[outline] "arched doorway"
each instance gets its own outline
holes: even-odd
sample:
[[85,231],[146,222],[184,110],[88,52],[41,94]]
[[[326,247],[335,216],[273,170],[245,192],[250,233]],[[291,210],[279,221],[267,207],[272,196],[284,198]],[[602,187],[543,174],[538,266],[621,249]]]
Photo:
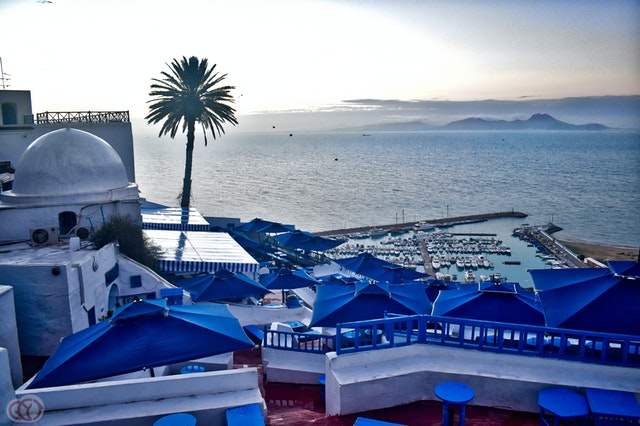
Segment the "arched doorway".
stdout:
[[108,310],[107,314],[110,316],[113,312],[118,306],[119,289],[117,285],[116,283],[112,284],[109,290],[108,305]]

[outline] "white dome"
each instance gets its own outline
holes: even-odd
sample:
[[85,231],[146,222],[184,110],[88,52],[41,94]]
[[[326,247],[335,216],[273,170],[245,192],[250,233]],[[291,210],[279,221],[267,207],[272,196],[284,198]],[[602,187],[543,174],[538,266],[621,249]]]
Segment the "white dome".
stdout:
[[43,135],[30,144],[21,157],[16,167],[12,192],[14,196],[53,196],[78,194],[99,193],[129,186],[126,170],[117,152],[104,140],[90,133],[75,129],[66,128],[53,131]]

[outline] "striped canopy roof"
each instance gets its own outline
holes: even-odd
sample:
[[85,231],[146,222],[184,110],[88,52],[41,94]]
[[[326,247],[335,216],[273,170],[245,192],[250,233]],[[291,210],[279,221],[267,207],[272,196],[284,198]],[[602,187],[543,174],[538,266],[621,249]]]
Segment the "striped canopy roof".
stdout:
[[144,230],[145,234],[162,249],[160,268],[162,272],[204,272],[213,273],[223,268],[233,272],[258,272],[258,262],[241,247],[228,233],[220,232],[210,232],[159,230]]
[[141,211],[143,229],[177,230],[192,231],[209,231],[209,224],[205,218],[194,208],[158,207],[151,207],[147,208],[143,207]]

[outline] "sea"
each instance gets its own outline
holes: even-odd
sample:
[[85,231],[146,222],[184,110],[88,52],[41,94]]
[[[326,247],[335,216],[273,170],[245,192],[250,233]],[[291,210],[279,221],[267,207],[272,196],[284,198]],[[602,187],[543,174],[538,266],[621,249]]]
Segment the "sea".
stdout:
[[[529,215],[523,219],[500,219],[457,227],[451,232],[496,233],[512,250],[512,258],[527,258],[518,269],[502,274],[525,285],[531,280],[525,269],[549,266],[536,257],[535,249],[511,236],[512,230],[522,224],[543,225],[551,222],[563,229],[553,236],[563,240],[636,248],[640,246],[640,131],[550,131],[474,132],[470,131],[372,132],[274,132],[260,133],[229,132],[214,140],[210,136],[206,148],[201,133],[197,134],[193,166],[192,206],[205,216],[238,218],[244,222],[257,218],[295,225],[297,229],[313,232],[506,211],[518,211]],[[177,206],[183,180],[186,136],[180,133],[174,138],[160,137],[150,129],[134,132],[136,179],[143,198],[170,206]]]

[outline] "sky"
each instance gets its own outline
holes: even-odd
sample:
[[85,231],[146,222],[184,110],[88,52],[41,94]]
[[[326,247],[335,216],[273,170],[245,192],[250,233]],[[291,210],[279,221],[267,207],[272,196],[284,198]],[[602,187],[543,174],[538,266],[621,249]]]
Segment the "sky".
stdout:
[[[407,103],[425,101],[533,100],[606,95],[640,95],[640,1],[625,0],[457,1],[368,0],[182,0],[178,2],[142,0],[0,0],[0,56],[11,90],[31,90],[34,112],[52,111],[129,110],[133,121],[142,120],[148,112],[150,79],[159,77],[173,58],[188,56],[206,57],[226,79],[225,84],[237,87],[233,92],[237,117],[281,113],[388,110],[390,99]],[[396,114],[403,114],[396,104]]]

